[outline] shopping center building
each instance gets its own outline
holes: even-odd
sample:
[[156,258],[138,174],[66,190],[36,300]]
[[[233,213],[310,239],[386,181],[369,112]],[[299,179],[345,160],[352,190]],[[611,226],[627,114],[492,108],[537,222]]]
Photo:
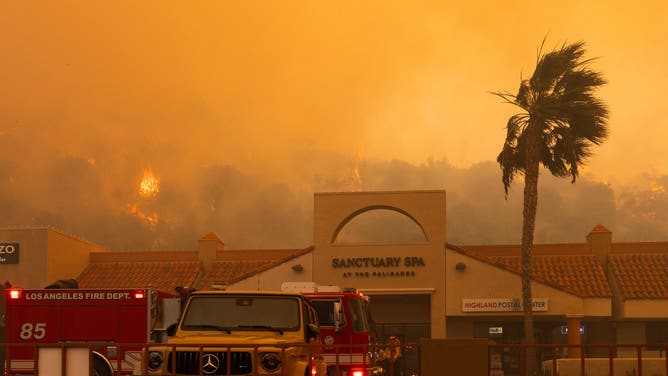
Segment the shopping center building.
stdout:
[[[519,343],[523,335],[520,271],[520,245],[452,245],[446,239],[446,195],[444,190],[421,191],[320,193],[314,195],[313,245],[300,249],[228,250],[215,232],[198,239],[196,249],[184,251],[117,252],[49,228],[0,230],[0,276],[13,285],[28,288],[40,288],[57,279],[75,278],[81,287],[99,288],[142,287],[152,286],[173,294],[176,287],[277,290],[285,281],[313,281],[319,284],[358,288],[370,297],[372,313],[382,336],[397,335],[405,342],[418,342],[420,338],[486,338],[497,343]],[[535,244],[534,249],[532,292],[537,343],[668,343],[668,242],[614,243],[612,233],[602,225],[583,224],[583,242],[564,244]],[[343,242],[341,235],[355,219],[378,210],[389,211],[405,218],[421,235],[416,242]]]

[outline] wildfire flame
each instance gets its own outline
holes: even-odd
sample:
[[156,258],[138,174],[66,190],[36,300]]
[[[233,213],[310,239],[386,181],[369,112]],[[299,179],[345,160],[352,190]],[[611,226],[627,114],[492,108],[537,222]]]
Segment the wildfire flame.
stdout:
[[651,181],[650,184],[649,189],[653,196],[658,196],[666,193],[666,189],[665,186],[656,181]]
[[[148,167],[143,172],[142,178],[139,184],[138,192],[141,197],[145,199],[151,199],[157,196],[160,190],[159,184],[160,182],[158,178],[153,173]],[[154,210],[144,208],[143,210],[138,203],[127,203],[125,209],[127,212],[143,221],[153,229],[157,226],[159,218],[157,212]],[[150,206],[150,202],[146,203]]]
[[631,211],[631,216],[637,218],[642,218],[650,220],[665,220],[666,216],[665,211],[657,210],[658,207],[664,207],[666,202],[668,202],[668,193],[665,182],[661,180],[661,175],[655,172],[651,171],[642,175],[644,178],[635,185],[632,190],[623,195],[621,200],[618,200],[621,207],[624,207]]
[[155,177],[150,169],[145,169],[140,183],[139,190],[140,195],[146,198],[152,198],[156,196],[159,192],[159,178]]
[[355,164],[349,182],[349,189],[352,191],[360,191],[362,186],[362,178],[360,172],[360,166],[363,161],[363,157],[361,152],[358,152],[355,159]]
[[146,222],[149,226],[154,227],[158,224],[158,215],[155,211],[149,214],[144,212],[135,204],[128,204],[127,207],[128,212],[141,219]]

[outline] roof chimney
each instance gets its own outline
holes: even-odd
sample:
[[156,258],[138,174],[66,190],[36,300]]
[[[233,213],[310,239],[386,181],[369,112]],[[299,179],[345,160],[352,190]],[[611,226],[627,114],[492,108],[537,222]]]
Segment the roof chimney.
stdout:
[[210,232],[198,240],[198,258],[203,264],[205,270],[209,270],[211,266],[217,257],[217,251],[222,251],[224,248],[224,243],[219,239],[217,235],[212,232]]
[[590,246],[592,253],[598,257],[601,261],[604,269],[607,271],[608,260],[608,256],[611,252],[612,234],[609,230],[602,225],[598,223],[587,236],[586,238]]

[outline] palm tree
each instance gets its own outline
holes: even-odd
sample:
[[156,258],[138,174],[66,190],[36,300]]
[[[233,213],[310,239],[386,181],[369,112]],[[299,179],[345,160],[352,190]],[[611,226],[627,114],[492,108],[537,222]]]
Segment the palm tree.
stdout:
[[[507,134],[502,149],[497,158],[501,168],[506,198],[516,175],[524,175],[524,182],[521,267],[522,303],[524,319],[524,343],[531,345],[534,341],[531,283],[532,275],[532,252],[538,197],[537,189],[540,163],[556,177],[571,177],[573,184],[576,180],[580,168],[591,154],[592,146],[601,144],[607,137],[608,108],[606,104],[595,96],[595,90],[606,83],[601,74],[589,68],[590,59],[583,59],[585,53],[584,42],[565,44],[546,54],[541,53],[545,39],[539,51],[535,70],[531,78],[522,80],[516,96],[504,91],[492,93],[507,102],[518,107],[523,111],[510,117],[507,123]],[[535,368],[535,361],[528,361],[527,367],[530,372]],[[533,359],[527,352],[527,360]]]

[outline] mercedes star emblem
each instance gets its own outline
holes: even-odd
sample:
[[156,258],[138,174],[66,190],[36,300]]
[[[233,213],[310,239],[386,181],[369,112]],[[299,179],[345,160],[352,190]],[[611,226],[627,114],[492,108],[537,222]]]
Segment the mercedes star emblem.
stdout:
[[218,357],[214,354],[209,353],[203,355],[203,361],[204,363],[202,367],[204,373],[207,374],[214,374],[218,369],[220,365],[220,361]]

